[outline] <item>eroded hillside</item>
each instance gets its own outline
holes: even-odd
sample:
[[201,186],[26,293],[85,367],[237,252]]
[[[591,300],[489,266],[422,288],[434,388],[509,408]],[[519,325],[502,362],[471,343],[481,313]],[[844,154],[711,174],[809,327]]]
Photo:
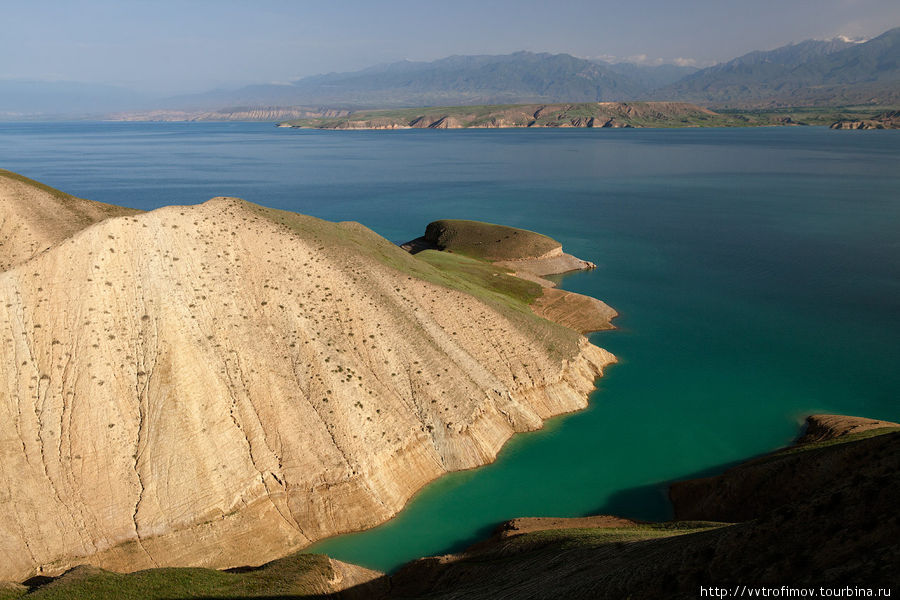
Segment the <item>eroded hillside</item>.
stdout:
[[443,473],[488,463],[512,433],[538,428],[546,417],[584,407],[595,377],[613,357],[570,330],[535,316],[515,295],[468,280],[465,273],[435,266],[412,256],[355,222],[338,224],[262,208],[236,199],[218,198],[198,206],[166,208],[98,222],[0,275],[0,441],[0,579],[20,580],[39,572],[54,573],[83,562],[119,570],[171,565],[231,566],[262,563],[328,535],[372,526],[394,515],[418,488]]
[[49,248],[89,225],[110,217],[135,214],[140,211],[78,198],[34,181],[12,172],[0,169],[0,250],[0,271],[6,270]]

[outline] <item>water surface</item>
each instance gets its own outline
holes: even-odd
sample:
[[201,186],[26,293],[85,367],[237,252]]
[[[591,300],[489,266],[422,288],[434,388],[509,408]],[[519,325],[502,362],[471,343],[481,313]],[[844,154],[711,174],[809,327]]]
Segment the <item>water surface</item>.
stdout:
[[0,124],[0,165],[85,198],[146,209],[226,195],[335,220],[357,220],[396,242],[417,237],[430,220],[447,217],[492,221],[537,230],[561,240],[568,251],[598,264],[598,270],[565,277],[563,287],[604,299],[621,312],[617,330],[591,336],[621,359],[602,381],[587,410],[550,421],[543,431],[514,437],[493,465],[444,477],[423,490],[397,518],[371,531],[323,541],[313,549],[374,568],[391,569],[412,558],[459,549],[504,519],[522,516],[575,516],[605,511],[638,518],[666,518],[664,483],[773,449],[792,441],[805,414],[831,411],[900,421],[900,349],[900,131],[839,132],[818,128],[675,130],[557,130],[326,132],[278,129],[266,124],[28,124]]

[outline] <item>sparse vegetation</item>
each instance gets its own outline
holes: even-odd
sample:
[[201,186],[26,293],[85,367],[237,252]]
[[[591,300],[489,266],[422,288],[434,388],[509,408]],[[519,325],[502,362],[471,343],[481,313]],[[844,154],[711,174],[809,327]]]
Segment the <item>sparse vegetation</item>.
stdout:
[[[577,332],[537,316],[527,305],[542,293],[539,285],[510,276],[507,271],[481,261],[453,254],[426,251],[411,255],[360,224],[352,222],[334,223],[294,213],[272,209],[247,203],[250,209],[261,216],[284,226],[306,239],[334,249],[344,248],[355,253],[362,252],[388,267],[420,279],[472,295],[498,310],[546,346],[558,358],[570,358],[577,352],[579,336]],[[527,231],[537,237],[525,242],[528,247],[542,248],[549,243],[558,246],[558,241]],[[512,228],[482,224],[501,232]]]
[[5,177],[36,188],[50,194],[55,198],[59,200],[66,200],[72,197],[70,195],[57,189],[24,176],[14,172],[3,169],[0,169],[0,176]]
[[442,250],[463,254],[477,259],[494,261],[513,260],[537,257],[561,248],[560,243],[544,235],[531,231],[505,226],[475,221],[446,219],[432,222],[426,228],[425,239]]
[[22,598],[26,600],[144,600],[180,598],[248,598],[266,596],[314,597],[329,591],[327,583],[334,575],[328,556],[313,554],[296,554],[253,569],[226,571],[198,568],[160,568],[125,574],[108,571],[93,567],[79,567],[54,580],[26,591],[20,588],[5,590],[0,587],[0,600]]
[[363,110],[338,118],[317,118],[286,121],[282,125],[305,128],[337,129],[450,128],[513,127],[531,128],[558,127],[738,127],[756,124],[732,114],[720,114],[692,104],[661,102],[584,102],[561,104],[516,104],[461,106],[441,106],[426,108]]
[[518,553],[552,544],[556,549],[592,547],[616,543],[623,543],[695,533],[728,525],[723,523],[703,521],[672,521],[674,522],[652,523],[620,527],[607,527],[540,530],[511,537],[496,548],[483,553],[473,554],[481,559],[513,552]]
[[[878,436],[900,431],[900,427],[889,426],[884,428],[872,429],[856,433],[852,433],[821,441],[802,444],[796,444],[774,453],[775,454],[769,455],[773,458],[814,450],[836,445],[850,443]],[[764,460],[770,457],[765,457],[759,460]]]

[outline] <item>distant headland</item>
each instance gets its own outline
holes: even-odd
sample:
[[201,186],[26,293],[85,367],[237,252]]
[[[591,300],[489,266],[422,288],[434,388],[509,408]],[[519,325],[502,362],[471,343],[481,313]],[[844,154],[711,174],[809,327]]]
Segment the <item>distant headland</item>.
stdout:
[[873,111],[872,107],[805,108],[760,110],[724,110],[716,111],[686,102],[582,102],[547,104],[519,104],[363,110],[339,115],[315,116],[284,121],[278,126],[309,129],[342,130],[457,129],[543,128],[674,128],[804,126],[808,125],[829,126],[835,129],[858,129],[894,128],[897,123],[896,112]]

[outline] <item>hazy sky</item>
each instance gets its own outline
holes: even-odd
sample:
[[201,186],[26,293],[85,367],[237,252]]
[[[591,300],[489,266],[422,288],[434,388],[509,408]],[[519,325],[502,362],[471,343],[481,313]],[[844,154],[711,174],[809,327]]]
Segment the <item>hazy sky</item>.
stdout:
[[321,72],[352,70],[401,59],[430,60],[453,54],[496,54],[522,50],[564,52],[584,57],[609,57],[691,62],[704,66],[757,49],[769,49],[791,42],[840,35],[868,38],[900,24],[900,0],[638,0],[609,2],[605,0],[461,0],[436,2],[400,0],[361,1],[215,0],[106,0],[28,1],[0,0],[6,26],[0,39],[0,79],[16,78],[111,83],[165,94],[260,82],[286,81]]

